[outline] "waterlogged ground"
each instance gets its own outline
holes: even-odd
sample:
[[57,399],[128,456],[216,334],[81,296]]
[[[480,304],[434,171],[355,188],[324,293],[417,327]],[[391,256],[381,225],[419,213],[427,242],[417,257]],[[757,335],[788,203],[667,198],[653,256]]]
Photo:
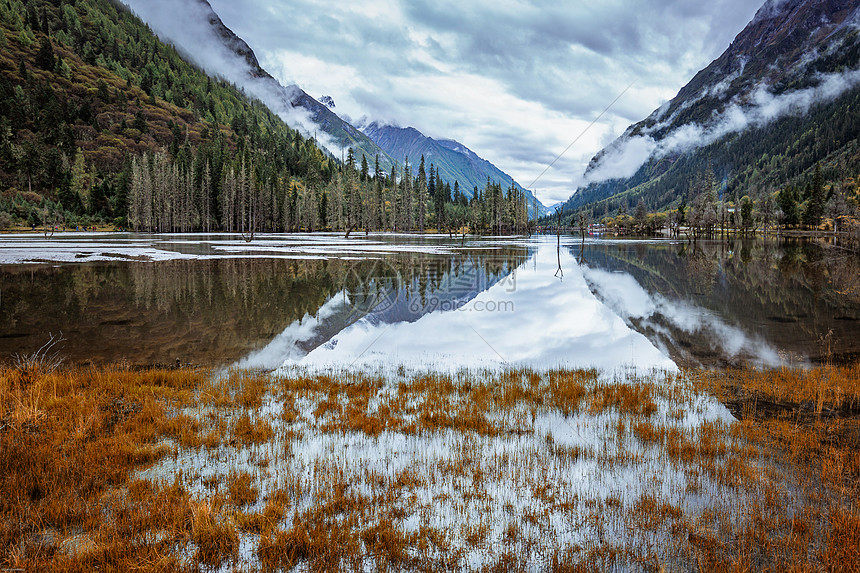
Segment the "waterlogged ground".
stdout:
[[[699,463],[712,464],[715,460],[670,460],[666,451],[649,444],[661,432],[672,432],[678,444],[693,444],[700,433],[723,433],[731,417],[716,401],[672,388],[659,388],[647,380],[628,376],[602,381],[596,372],[509,373],[499,377],[489,372],[461,372],[449,377],[402,372],[358,375],[341,370],[322,377],[286,371],[275,379],[270,394],[243,388],[249,408],[217,407],[185,410],[185,414],[227,430],[232,438],[216,447],[181,448],[139,477],[171,482],[177,475],[185,488],[201,499],[222,499],[237,512],[233,518],[239,526],[238,558],[254,567],[276,564],[286,567],[335,562],[344,567],[372,570],[387,563],[413,567],[420,562],[430,569],[481,570],[509,559],[527,569],[548,569],[554,563],[590,557],[595,549],[608,547],[624,556],[618,562],[630,564],[638,557],[681,565],[689,556],[673,544],[666,522],[696,523],[705,509],[734,513],[736,479],[715,465],[707,473]],[[634,508],[645,504],[652,527],[641,528]]]
[[[860,475],[860,430],[853,417],[860,401],[857,370],[791,371],[784,366],[853,351],[857,307],[850,262],[815,259],[809,253],[754,245],[749,248],[657,242],[580,242],[569,239],[463,239],[399,237],[265,236],[249,244],[230,237],[74,237],[55,240],[15,238],[0,243],[6,261],[0,299],[5,340],[23,347],[44,315],[87,357],[105,347],[103,360],[186,361],[222,366],[210,379],[188,371],[94,371],[42,375],[40,369],[6,370],[0,378],[0,464],[9,471],[8,486],[27,495],[8,498],[0,539],[12,540],[0,563],[11,568],[190,570],[644,571],[834,569],[833,564],[858,562],[857,479]],[[775,370],[739,372],[738,386],[681,365],[746,363]],[[757,424],[758,399],[787,413],[771,426]],[[99,469],[83,451],[112,467],[110,480],[89,475]],[[759,281],[780,281],[781,291],[763,290]],[[16,523],[24,515],[34,515],[35,526]]]
[[393,371],[330,370],[327,375],[286,368],[273,379],[227,376],[208,392],[207,404],[185,408],[181,414],[199,422],[203,440],[167,440],[160,445],[172,453],[137,477],[191,493],[234,537],[212,561],[227,570],[236,564],[252,569],[323,570],[567,571],[572,569],[630,571],[749,570],[783,570],[802,556],[805,568],[829,547],[826,521],[831,503],[843,504],[812,470],[813,479],[789,465],[778,451],[752,439],[755,429],[737,422],[695,375],[625,371],[608,376],[596,371],[460,371],[448,376],[404,369]]

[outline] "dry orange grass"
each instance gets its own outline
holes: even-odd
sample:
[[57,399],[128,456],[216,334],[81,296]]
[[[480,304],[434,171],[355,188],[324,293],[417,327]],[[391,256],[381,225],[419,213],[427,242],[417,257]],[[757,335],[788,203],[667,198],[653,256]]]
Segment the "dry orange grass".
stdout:
[[[606,570],[783,571],[860,571],[860,454],[857,368],[625,375],[609,381],[595,371],[506,372],[381,376],[350,372],[314,375],[299,373],[276,379],[257,373],[233,372],[217,378],[191,370],[130,371],[118,368],[41,371],[38,366],[0,371],[0,568],[33,571],[189,571],[227,569],[289,570],[297,565],[312,571],[374,568],[380,570],[463,570],[479,554],[479,570],[602,571]],[[610,475],[659,471],[679,476],[682,491],[665,491],[665,483],[618,491],[573,491],[562,470],[590,467]],[[385,439],[395,444],[445,444],[446,453],[374,461],[350,454],[352,447],[377,448]],[[693,418],[708,394],[720,396],[743,419],[738,422]],[[461,520],[450,527],[435,510],[441,506]],[[138,479],[137,469],[165,467],[150,480]],[[579,533],[562,540],[556,537],[558,523]],[[309,443],[321,451],[313,456],[304,451]]]
[[[738,535],[740,550],[735,558],[736,563],[751,562],[754,568],[774,570],[803,570],[860,571],[860,460],[860,367],[824,366],[806,370],[784,368],[768,370],[750,369],[721,372],[697,372],[692,376],[695,386],[720,396],[740,420],[731,430],[733,436],[758,449],[761,459],[755,460],[751,451],[734,452],[723,473],[740,480],[754,480],[763,485],[760,505],[750,514],[754,517]],[[793,491],[806,501],[799,507],[783,508],[785,484],[777,482],[780,475],[790,475]]]
[[236,421],[233,427],[232,434],[235,441],[242,444],[261,444],[266,442],[271,439],[274,433],[272,427],[266,420],[259,418],[253,420],[247,412],[243,412]]
[[746,417],[757,416],[773,417],[781,411],[789,411],[796,416],[805,416],[811,414],[826,416],[853,414],[860,412],[860,365],[847,366],[824,366],[810,369],[794,368],[764,369],[749,369],[722,371],[697,372],[695,376],[698,387],[718,394],[727,401],[747,408]]
[[256,503],[259,497],[259,489],[254,486],[254,480],[250,473],[243,471],[234,471],[230,472],[227,479],[228,483],[228,497],[229,503],[237,507],[241,507]]
[[[136,569],[155,571],[181,571],[219,564],[236,552],[238,540],[234,526],[209,505],[193,498],[180,481],[158,484],[134,479],[133,472],[174,454],[178,448],[195,448],[204,443],[201,434],[205,423],[182,409],[194,409],[202,390],[211,393],[209,372],[191,369],[134,371],[122,368],[80,368],[44,370],[37,364],[20,368],[0,367],[0,569],[35,571],[125,571]],[[230,493],[235,503],[247,503],[255,490],[239,476]],[[245,395],[254,383],[245,384]],[[210,437],[210,447],[218,442]]]

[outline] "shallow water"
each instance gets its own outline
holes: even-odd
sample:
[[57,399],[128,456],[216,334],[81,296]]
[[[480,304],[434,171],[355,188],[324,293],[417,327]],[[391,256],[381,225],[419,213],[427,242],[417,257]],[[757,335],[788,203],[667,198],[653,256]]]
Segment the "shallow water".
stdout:
[[236,364],[273,369],[285,364],[334,365],[403,363],[440,368],[526,366],[672,367],[676,364],[726,365],[750,361],[770,365],[856,357],[860,348],[860,273],[856,257],[833,255],[817,244],[756,241],[691,245],[666,241],[585,241],[556,237],[451,239],[446,236],[262,235],[249,244],[232,235],[148,235],[62,233],[48,239],[36,234],[0,237],[0,357],[35,351],[53,334],[63,334],[61,354],[74,361],[225,365]]
[[770,364],[804,364],[810,362],[850,362],[860,358],[860,258],[808,240],[741,240],[726,242],[703,242],[693,245],[683,242],[641,242],[631,241],[587,243],[579,256],[593,291],[627,322],[682,364],[721,366],[746,362]]

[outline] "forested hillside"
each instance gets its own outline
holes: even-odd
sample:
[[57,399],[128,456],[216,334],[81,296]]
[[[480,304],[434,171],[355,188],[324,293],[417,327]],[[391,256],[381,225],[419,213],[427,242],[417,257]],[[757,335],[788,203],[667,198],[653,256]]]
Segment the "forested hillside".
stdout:
[[719,198],[736,202],[746,195],[759,200],[785,189],[796,194],[796,207],[801,214],[805,209],[816,168],[820,167],[826,188],[835,190],[844,184],[846,194],[855,195],[858,188],[854,179],[860,170],[860,90],[855,88],[831,103],[816,106],[808,115],[784,117],[762,128],[747,131],[725,138],[692,152],[675,154],[650,161],[628,180],[615,179],[581,189],[565,205],[565,212],[572,212],[584,206],[594,210],[595,216],[622,211],[632,212],[641,198],[650,209],[674,208],[691,204],[702,191],[700,179],[711,169],[715,186],[713,193]]
[[248,98],[236,86],[211,78],[184,60],[174,48],[159,41],[150,30],[121,4],[108,0],[0,0],[0,229],[16,224],[60,226],[88,225],[98,222],[144,231],[283,231],[357,228],[411,230],[470,225],[475,229],[512,230],[526,228],[525,202],[520,193],[491,186],[469,202],[449,184],[408,167],[388,174],[351,159],[343,166],[261,104]]
[[[717,219],[736,218],[746,209],[745,228],[766,227],[770,223],[816,227],[828,220],[837,227],[840,220],[852,220],[860,198],[856,178],[860,170],[860,43],[860,8],[845,0],[769,0],[720,57],[698,73],[673,99],[627,131],[593,159],[584,177],[592,183],[579,189],[564,205],[565,212],[590,211],[594,218],[629,214],[636,210],[664,211],[666,216],[706,229],[715,225]],[[650,155],[633,173],[630,151],[638,146]]]
[[434,171],[444,180],[457,182],[463,194],[471,198],[481,189],[485,189],[487,180],[497,183],[513,184],[514,188],[526,195],[530,216],[535,217],[546,213],[548,209],[536,199],[531,191],[524,188],[517,182],[490,162],[482,158],[462,144],[453,140],[436,140],[426,136],[415,128],[404,128],[381,124],[374,122],[362,128],[381,148],[393,157],[424,157]]
[[[1,211],[34,225],[46,217],[71,225],[98,220],[126,225],[133,164],[146,153],[155,152],[171,173],[215,200],[223,191],[223,174],[244,167],[261,181],[313,177],[327,182],[337,167],[313,145],[258,103],[251,102],[233,87],[209,78],[181,59],[175,50],[159,42],[141,22],[116,3],[103,0],[64,2],[2,0],[0,4],[0,148],[0,180],[4,190]],[[162,229],[205,226],[203,205],[190,218],[180,192],[166,181],[157,192],[156,217]],[[215,221],[220,214],[217,199],[208,214]]]

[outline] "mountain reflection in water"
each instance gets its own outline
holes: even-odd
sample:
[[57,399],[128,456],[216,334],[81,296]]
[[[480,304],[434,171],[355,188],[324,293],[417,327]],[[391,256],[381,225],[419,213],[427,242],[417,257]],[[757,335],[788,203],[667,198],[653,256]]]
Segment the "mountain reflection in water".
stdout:
[[750,362],[763,365],[792,364],[827,361],[846,362],[860,358],[860,258],[809,240],[745,240],[682,243],[625,241],[590,243],[575,249],[594,293],[619,314],[624,320],[668,352],[677,363],[684,365],[726,366]]
[[[838,253],[811,242],[763,241],[701,242],[696,245],[665,241],[585,241],[552,237],[449,240],[443,237],[372,236],[353,241],[331,236],[275,236],[248,246],[219,237],[191,238],[136,238],[126,250],[159,248],[159,257],[182,256],[176,260],[0,264],[0,358],[36,351],[53,332],[66,338],[60,352],[70,361],[118,362],[145,364],[181,362],[216,366],[237,365],[274,369],[286,362],[312,365],[400,363],[441,367],[524,365],[536,367],[637,365],[674,368],[674,364],[720,366],[749,362],[770,365],[856,359],[860,354],[860,272],[857,256]],[[40,259],[75,258],[76,248],[85,253],[104,250],[96,238],[71,244],[30,242],[25,247]]]
[[[288,363],[318,366],[385,365],[398,364],[447,370],[469,367],[524,366],[543,368],[570,366],[609,368],[629,364],[645,367],[674,368],[672,361],[643,336],[630,328],[608,307],[593,296],[569,249],[543,241],[524,264],[513,270],[510,275],[470,297],[465,304],[430,310],[415,321],[380,321],[372,314],[356,322],[304,357],[291,356]],[[409,297],[403,297],[397,305],[409,306]],[[559,264],[565,271],[563,278],[558,271]]]

